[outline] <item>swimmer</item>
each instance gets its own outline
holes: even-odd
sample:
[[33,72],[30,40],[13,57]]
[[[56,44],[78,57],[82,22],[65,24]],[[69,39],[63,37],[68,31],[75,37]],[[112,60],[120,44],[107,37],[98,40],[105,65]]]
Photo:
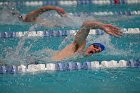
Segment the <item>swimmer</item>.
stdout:
[[105,46],[103,44],[99,43],[94,43],[90,45],[85,49],[86,41],[86,39],[90,31],[90,29],[100,29],[107,33],[108,34],[112,35],[116,37],[122,36],[122,31],[121,33],[119,28],[114,26],[110,24],[104,24],[99,22],[89,21],[85,21],[78,32],[76,33],[74,41],[70,44],[68,45],[63,49],[57,52],[52,56],[52,60],[56,61],[60,61],[74,56],[74,54],[78,54],[83,55],[85,56],[83,57],[90,56],[93,54],[102,52],[105,48]]
[[66,14],[63,8],[62,8],[55,6],[46,6],[42,7],[36,10],[32,11],[24,16],[18,13],[19,12],[11,11],[12,15],[13,15],[17,16],[20,21],[27,22],[39,22],[43,19],[41,19],[37,17],[47,11],[54,10],[62,17],[65,17],[66,15]]

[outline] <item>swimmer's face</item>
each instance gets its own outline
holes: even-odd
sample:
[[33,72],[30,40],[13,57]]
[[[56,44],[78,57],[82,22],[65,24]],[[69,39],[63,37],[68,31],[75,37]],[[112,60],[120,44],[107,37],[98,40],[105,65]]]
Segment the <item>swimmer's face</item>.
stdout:
[[91,56],[92,54],[101,52],[101,48],[98,46],[94,45],[90,45],[86,50],[85,53],[87,56]]

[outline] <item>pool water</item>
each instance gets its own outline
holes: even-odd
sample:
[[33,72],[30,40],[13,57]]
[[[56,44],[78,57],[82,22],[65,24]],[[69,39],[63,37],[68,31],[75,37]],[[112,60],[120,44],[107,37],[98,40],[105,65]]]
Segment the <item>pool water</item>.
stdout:
[[[84,70],[68,71],[44,72],[32,73],[12,74],[14,75],[8,74],[0,74],[0,92],[3,93],[45,93],[43,92],[52,93],[97,93],[140,93],[139,85],[140,86],[140,68],[109,68],[111,69],[106,69]],[[106,34],[104,35],[89,35],[87,41],[87,45],[94,41],[103,42],[106,46],[106,50],[103,52],[86,58],[76,59],[71,60],[74,62],[98,61],[109,60],[107,61],[113,60],[117,60],[117,61],[121,60],[140,59],[140,34],[125,34],[119,38],[112,37]],[[0,38],[0,56],[1,60],[8,64],[20,65],[19,59],[23,61],[21,62],[29,61],[27,58],[31,53],[48,48],[56,50],[60,49],[64,46],[69,42],[60,43],[67,37],[63,36],[61,37],[32,37],[27,39],[23,47],[24,48],[17,48],[21,50],[18,57],[22,59],[13,58],[12,53],[15,54],[18,44],[21,39],[17,38]],[[140,17],[137,15],[130,15],[126,16],[122,15],[108,16],[92,16],[88,17],[84,15],[79,17],[73,18],[78,25],[74,26],[69,24],[65,27],[61,28],[61,27],[56,28],[42,27],[37,26],[34,30],[38,31],[55,30],[66,30],[79,29],[82,21],[86,20],[87,19],[101,21],[106,23],[110,23],[117,26],[121,28],[140,28]],[[86,4],[88,5],[68,6],[60,6],[65,8],[68,13],[78,13],[83,12],[87,13],[103,11],[139,11],[139,4],[135,4],[129,5],[126,4],[122,5],[102,5]],[[4,20],[1,18],[6,18],[2,15],[0,15],[1,19],[0,25],[0,32],[8,31],[9,32],[28,31],[34,25],[24,23],[10,19],[8,19],[12,21]],[[35,7],[22,6],[20,5],[15,8],[20,11],[23,15],[31,11],[36,9],[40,7],[33,6]],[[68,36],[70,40],[74,36]],[[5,10],[8,11],[6,7],[5,6]],[[79,22],[79,19],[83,20]],[[28,50],[26,54],[25,50]],[[4,9],[0,7],[1,10]],[[30,45],[32,45],[30,49]],[[11,6],[14,7],[16,6]],[[39,53],[41,52],[36,52]]]
[[0,78],[0,88],[2,93],[46,93],[65,93],[67,90],[67,93],[111,93],[119,93],[117,92],[124,93],[138,93],[140,92],[139,88],[140,82],[139,83],[140,77],[140,73],[139,75],[140,69],[138,68],[122,68],[124,69],[118,68],[120,69],[104,69],[90,70],[72,71],[52,72],[41,72],[34,74],[27,74],[27,73],[23,75],[22,74],[10,75],[1,75]]

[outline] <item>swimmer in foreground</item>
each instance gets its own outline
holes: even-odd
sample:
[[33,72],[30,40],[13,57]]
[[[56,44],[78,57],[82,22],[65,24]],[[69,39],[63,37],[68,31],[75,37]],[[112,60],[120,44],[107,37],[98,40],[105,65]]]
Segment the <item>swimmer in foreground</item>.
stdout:
[[107,33],[108,34],[112,35],[116,37],[122,36],[122,32],[120,32],[120,29],[110,24],[104,24],[99,22],[89,21],[85,21],[78,32],[76,33],[74,41],[70,44],[68,45],[63,49],[57,52],[52,56],[52,60],[55,61],[59,61],[72,57],[76,54],[83,55],[86,57],[87,56],[91,56],[93,54],[101,52],[105,49],[105,46],[100,43],[94,43],[90,45],[85,49],[86,41],[86,39],[90,31],[90,29],[100,29]]
[[39,23],[42,19],[39,18],[39,14],[40,15],[47,11],[54,10],[62,17],[65,17],[66,15],[66,14],[63,8],[62,8],[55,6],[46,6],[42,7],[27,14],[25,16],[20,14],[20,13],[13,11],[11,11],[12,15],[13,15],[17,16],[20,21],[27,22],[38,22]]

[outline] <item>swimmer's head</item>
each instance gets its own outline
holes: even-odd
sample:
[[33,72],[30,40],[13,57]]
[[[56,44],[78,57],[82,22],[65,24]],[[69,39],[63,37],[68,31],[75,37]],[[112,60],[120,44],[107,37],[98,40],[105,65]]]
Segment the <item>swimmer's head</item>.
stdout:
[[105,48],[105,46],[100,43],[94,43],[90,45],[86,50],[85,54],[88,56],[93,55],[91,54],[102,52]]
[[23,16],[21,15],[19,15],[18,18],[20,21],[23,21]]
[[12,11],[9,12],[13,15],[12,16],[18,17],[17,18],[21,21],[23,21],[23,17],[19,12],[14,10],[13,8]]

